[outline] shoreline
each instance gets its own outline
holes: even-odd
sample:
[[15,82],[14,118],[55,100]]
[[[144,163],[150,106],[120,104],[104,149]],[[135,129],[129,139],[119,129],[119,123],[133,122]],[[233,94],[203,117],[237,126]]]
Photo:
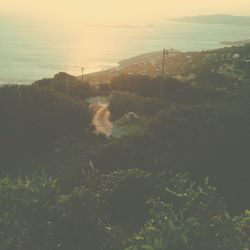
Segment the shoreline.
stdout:
[[[115,66],[105,67],[104,66],[102,70],[90,72],[83,74],[83,79],[93,84],[108,83],[117,76],[122,75],[135,75],[133,74],[142,75],[147,75],[151,77],[156,77],[161,75],[162,51],[154,51],[137,55],[127,58],[121,60],[115,63],[114,62]],[[188,56],[197,53],[207,52],[208,53],[218,49],[221,49],[236,46],[242,46],[250,44],[250,39],[244,39],[246,40],[232,41],[223,41],[218,43],[222,46],[221,48],[204,50],[200,51],[191,51],[183,52],[172,48],[166,50],[170,53],[166,57],[170,59],[176,57],[183,55]],[[40,78],[32,80],[0,80],[0,86],[9,85],[28,85],[42,79],[54,77],[53,76]],[[73,75],[65,71],[66,73],[71,75],[75,77],[80,80],[82,79],[82,76],[77,75]],[[55,72],[56,75],[59,72]]]

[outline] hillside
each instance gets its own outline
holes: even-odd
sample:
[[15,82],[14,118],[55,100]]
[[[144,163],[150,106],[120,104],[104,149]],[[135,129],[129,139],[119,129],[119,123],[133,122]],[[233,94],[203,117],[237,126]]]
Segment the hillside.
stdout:
[[249,249],[249,226],[250,216],[249,207],[250,159],[249,155],[250,139],[250,45],[245,45],[209,51],[183,53],[172,50],[166,57],[165,78],[160,77],[162,54],[157,52],[122,61],[120,67],[108,71],[85,75],[83,80],[62,72],[49,79],[42,79],[30,85],[13,85],[0,87],[0,151],[1,155],[0,176],[0,249],[9,250],[17,249],[24,250],[84,249],[95,250],[164,250],[168,249],[199,250],[236,250]]
[[[213,75],[213,77],[230,79],[226,83],[235,83],[244,82],[244,80],[248,79],[249,72],[250,58],[249,51],[250,53],[250,45],[246,44],[247,45],[199,52],[190,52],[184,53],[171,49],[166,57],[165,68],[165,75],[171,77],[181,80],[188,81],[195,83],[199,83],[201,77],[208,79],[208,74]],[[84,75],[84,79],[93,83],[110,83],[112,79],[120,75],[134,75],[134,74],[152,77],[160,77],[162,69],[162,52],[160,51],[138,56],[121,61],[119,67],[104,71]]]
[[221,44],[227,46],[242,46],[250,43],[250,39],[244,39],[246,40],[231,41],[224,41],[219,44]]

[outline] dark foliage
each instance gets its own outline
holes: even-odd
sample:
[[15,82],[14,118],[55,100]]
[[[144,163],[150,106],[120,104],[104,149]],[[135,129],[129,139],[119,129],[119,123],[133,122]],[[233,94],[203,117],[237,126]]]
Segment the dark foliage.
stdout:
[[[123,250],[127,245],[131,249],[147,249],[187,249],[219,249],[223,250],[234,249],[244,249],[248,243],[249,212],[239,217],[232,217],[226,211],[223,201],[214,188],[207,183],[200,185],[190,182],[186,175],[173,176],[169,174],[161,173],[155,175],[139,170],[116,171],[109,174],[102,175],[94,169],[90,169],[84,172],[83,184],[68,194],[63,194],[55,180],[44,175],[13,179],[6,177],[0,179],[0,248],[7,250],[17,249],[22,250],[86,249],[93,250]],[[129,240],[133,233],[138,233],[133,239]]]
[[[166,69],[169,73],[167,79],[153,78],[145,76],[119,76],[109,84],[103,83],[98,86],[93,86],[65,73],[59,73],[52,79],[40,80],[30,86],[5,86],[0,88],[0,136],[1,176],[7,173],[13,177],[0,177],[0,249],[9,250],[52,250],[56,249],[121,250],[167,250],[192,250],[240,250],[249,248],[249,211],[244,212],[249,206],[250,122],[249,51],[250,45],[198,53],[180,53],[166,64]],[[111,117],[116,126],[124,120],[124,126],[132,126],[136,124],[138,132],[124,135],[116,139],[93,135],[90,126],[90,116],[88,108],[81,100],[97,95],[109,95]],[[39,172],[41,168],[59,179],[47,178],[44,174],[32,175],[35,170]],[[137,113],[137,124],[125,119],[128,112]],[[186,175],[181,173],[189,172],[190,178]]]
[[35,82],[33,85],[38,87],[41,88],[47,88],[59,93],[64,94],[73,98],[81,99],[82,100],[90,97],[93,96],[94,92],[94,88],[87,82],[78,80],[76,77],[67,74],[62,72],[60,72],[53,77],[55,78],[49,79],[43,79]]
[[0,134],[1,170],[10,166],[22,165],[25,159],[31,159],[41,155],[50,150],[58,139],[65,137],[73,137],[82,135],[90,123],[88,111],[86,106],[77,102],[70,98],[51,91],[47,89],[42,89],[32,86],[6,86],[0,88],[0,112],[1,116],[0,127]]

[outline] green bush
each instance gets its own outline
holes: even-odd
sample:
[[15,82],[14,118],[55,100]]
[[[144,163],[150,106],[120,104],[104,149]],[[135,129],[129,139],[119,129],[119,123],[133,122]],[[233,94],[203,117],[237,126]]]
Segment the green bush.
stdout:
[[49,79],[44,79],[36,81],[33,85],[34,86],[41,88],[46,88],[51,90],[71,97],[72,98],[76,99],[80,99],[82,100],[90,97],[94,94],[94,90],[90,83],[83,81],[78,80],[77,78],[66,73],[62,72],[60,72],[53,77],[55,78]]
[[26,160],[30,160],[39,157],[47,152],[52,150],[56,142],[61,139],[67,137],[78,137],[83,136],[90,123],[90,116],[87,106],[70,98],[47,89],[42,89],[32,86],[13,86],[5,86],[0,88],[0,139],[1,137],[0,146],[2,165],[0,169],[10,173],[12,167],[14,173],[18,170],[13,166],[20,165]]
[[40,249],[52,250],[56,249],[58,243],[54,235],[57,227],[58,213],[57,201],[59,193],[55,180],[50,179],[43,176],[36,176],[32,178],[11,180],[9,177],[1,178],[0,183],[0,249],[11,250],[17,249],[22,250],[42,250]]
[[151,208],[151,218],[144,228],[129,241],[128,246],[126,250],[192,250],[233,250],[248,249],[250,239],[248,234],[250,218],[247,212],[245,216],[239,217],[233,217],[228,214],[221,199],[216,192],[215,188],[211,187],[206,180],[204,184],[200,186],[196,185],[188,180],[187,176],[179,175],[171,181],[165,189],[166,195],[175,197],[172,202],[164,200],[161,196],[149,201]]
[[9,250],[51,250],[60,249],[64,250],[73,249],[105,250],[116,249],[123,243],[120,239],[123,235],[121,231],[114,225],[107,223],[106,215],[101,213],[103,199],[97,189],[93,190],[91,185],[78,187],[68,194],[62,194],[57,184],[56,180],[42,176],[36,175],[29,178],[21,178],[13,179],[6,177],[0,179],[0,197],[1,201],[0,208],[0,249]]
[[112,115],[112,119],[117,119],[129,112],[134,112],[140,115],[152,116],[154,114],[158,112],[158,111],[166,106],[166,103],[158,98],[148,98],[142,97],[132,93],[126,92],[113,91],[111,94],[109,106],[109,109]]
[[166,250],[171,249],[196,250],[242,250],[248,247],[250,219],[249,212],[246,212],[245,216],[233,217],[226,211],[225,204],[214,188],[210,186],[206,180],[201,186],[191,182],[187,175],[174,175],[162,173],[154,174],[137,169],[132,169],[125,171],[117,171],[107,174],[102,174],[94,168],[84,171],[82,179],[83,184],[67,194],[63,194],[59,188],[56,180],[49,178],[44,175],[35,175],[29,178],[18,178],[14,179],[7,177],[0,178],[0,249],[9,250],[49,250],[60,249],[64,250],[73,249],[103,250],[140,249]]

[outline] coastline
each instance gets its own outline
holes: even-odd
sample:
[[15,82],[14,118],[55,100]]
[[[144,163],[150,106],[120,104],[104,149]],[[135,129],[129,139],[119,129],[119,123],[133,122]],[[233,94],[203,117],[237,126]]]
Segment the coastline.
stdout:
[[[136,74],[141,75],[147,75],[151,77],[155,77],[160,76],[162,59],[162,51],[154,51],[156,52],[151,52],[124,59],[119,61],[117,66],[109,69],[96,72],[88,73],[83,76],[83,79],[93,84],[108,83],[117,76],[122,75],[132,75]],[[174,49],[166,50],[170,53],[165,57],[172,58],[182,54],[184,54],[187,52],[182,52]],[[75,76],[79,79],[81,79],[81,76]]]
[[[162,69],[162,51],[156,51],[152,52],[145,53],[128,58],[123,59],[114,64],[117,66],[107,67],[102,70],[98,71],[90,72],[83,75],[83,79],[93,84],[109,83],[116,77],[120,75],[146,75],[152,77],[160,77]],[[192,55],[199,53],[209,53],[217,49],[210,49],[202,51],[196,51],[182,52],[178,50],[171,48],[172,49],[167,49],[168,53],[166,56],[168,67],[173,68],[175,64],[180,64],[180,62],[187,63]],[[238,46],[243,46],[250,43],[250,39],[244,39],[246,40],[234,41],[223,41],[218,44],[224,46],[218,49],[222,49],[227,47]],[[41,79],[41,78],[34,80],[7,80],[9,81],[0,80],[0,86],[12,84],[20,84],[27,85],[32,83]],[[70,74],[80,80],[82,79],[82,76]],[[167,75],[170,72],[166,72]],[[170,73],[173,75],[173,72]],[[44,77],[43,79],[48,77]]]
[[[165,56],[165,68],[164,73],[165,77],[172,77],[182,81],[184,80],[192,82],[196,80],[199,65],[205,65],[220,59],[216,59],[217,53],[227,62],[222,65],[220,70],[230,73],[231,75],[230,66],[234,65],[236,60],[243,62],[247,62],[249,61],[248,57],[244,57],[240,52],[244,45],[248,45],[249,43],[243,43],[238,46],[224,46],[218,49],[214,49],[198,51],[183,52],[172,49],[166,50],[169,52]],[[162,77],[162,64],[163,52],[160,51],[153,52],[144,54],[119,61],[119,66],[108,70],[93,73],[84,75],[83,79],[93,84],[105,84],[109,83],[118,76],[127,75],[127,76],[132,75],[146,76],[153,78]],[[237,72],[233,72],[236,74],[237,75]],[[80,79],[79,75],[77,78]]]

